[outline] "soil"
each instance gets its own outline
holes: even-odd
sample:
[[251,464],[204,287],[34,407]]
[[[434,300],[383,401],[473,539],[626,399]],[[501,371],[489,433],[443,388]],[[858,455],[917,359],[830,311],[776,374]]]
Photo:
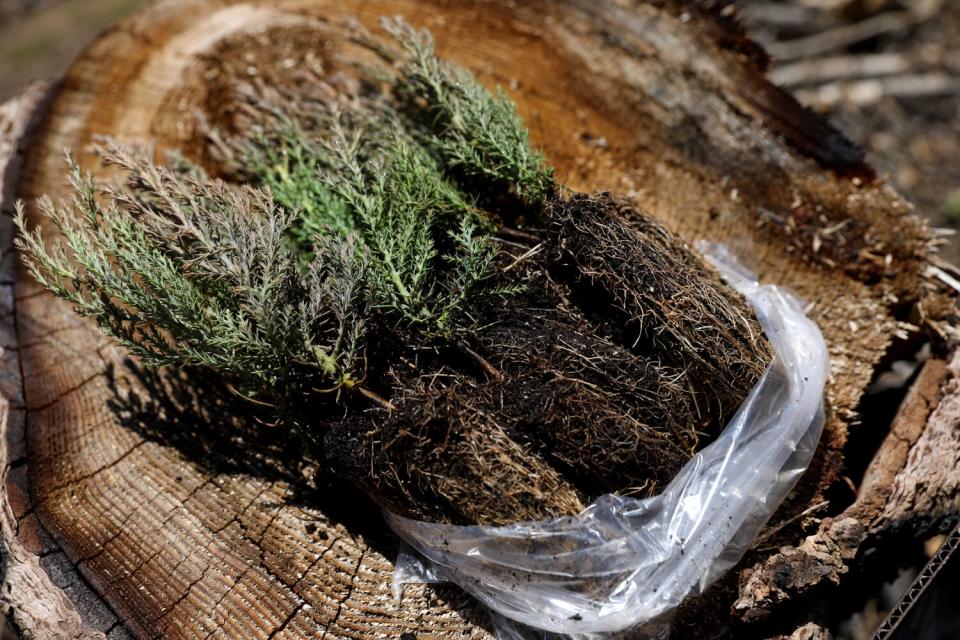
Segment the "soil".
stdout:
[[747,302],[723,283],[695,252],[631,204],[608,195],[594,196],[575,195],[567,201],[559,200],[550,205],[551,245],[554,260],[567,275],[581,299],[586,300],[595,313],[612,316],[625,344],[646,344],[666,361],[676,363],[683,371],[684,384],[697,389],[707,401],[697,410],[723,425],[744,399],[743,388],[751,388],[763,373],[773,354]]
[[[609,491],[645,496],[659,492],[698,449],[717,435],[773,358],[749,306],[688,248],[642,213],[604,194],[555,197],[537,224],[548,229],[550,252],[520,261],[504,253],[501,263],[501,281],[525,288],[521,295],[482,301],[468,312],[459,344],[400,347],[400,361],[384,359],[380,349],[369,369],[390,374],[373,384],[397,409],[354,407],[343,420],[329,426],[322,444],[327,469],[350,479],[384,507],[409,517],[440,522],[498,524],[575,514],[596,497]],[[622,298],[621,291],[643,291],[642,295]]]

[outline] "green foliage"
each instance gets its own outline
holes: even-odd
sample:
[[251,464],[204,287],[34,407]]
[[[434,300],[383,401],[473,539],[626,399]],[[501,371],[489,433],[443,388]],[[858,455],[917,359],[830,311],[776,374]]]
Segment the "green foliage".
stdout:
[[268,191],[247,187],[237,188],[198,176],[183,177],[115,147],[104,149],[105,160],[128,173],[127,189],[105,189],[101,206],[95,184],[70,160],[71,182],[75,195],[70,204],[57,206],[47,197],[39,201],[40,210],[62,233],[63,238],[46,249],[39,229],[28,230],[23,207],[19,205],[15,221],[20,233],[16,243],[36,280],[55,294],[70,301],[80,315],[94,317],[101,328],[150,365],[195,365],[209,367],[238,380],[243,388],[260,396],[285,397],[316,385],[345,384],[355,379],[363,345],[366,260],[362,251],[350,240],[332,235],[316,246],[316,256],[304,271],[287,238],[294,215],[275,205]]
[[[451,339],[463,328],[463,307],[481,296],[512,293],[510,288],[498,288],[493,277],[497,247],[490,236],[491,224],[449,177],[466,178],[471,185],[508,186],[529,203],[541,204],[555,187],[549,167],[531,146],[524,125],[505,96],[488,94],[467,72],[437,59],[430,36],[398,21],[387,24],[406,49],[406,62],[391,94],[342,95],[327,87],[308,98],[261,86],[244,88],[253,124],[244,138],[228,141],[213,136],[234,174],[259,186],[234,186],[209,178],[195,167],[163,168],[113,145],[101,150],[105,161],[122,169],[126,184],[100,189],[70,161],[74,200],[65,206],[42,199],[39,210],[60,229],[63,237],[47,248],[39,230],[28,230],[22,206],[15,217],[20,234],[17,244],[35,278],[54,293],[70,301],[81,315],[89,316],[147,364],[205,366],[232,377],[250,397],[285,402],[319,389],[357,388],[365,378],[364,331],[375,315],[379,326],[394,327],[405,341],[427,338]],[[417,120],[393,102],[399,95],[404,109],[415,103],[430,118]]]
[[276,202],[288,211],[298,212],[297,219],[291,230],[292,235],[302,250],[309,251],[316,236],[331,233],[348,236],[356,231],[352,216],[344,204],[316,174],[321,166],[318,153],[304,142],[304,136],[292,129],[289,134],[282,137],[278,144],[261,144],[255,147],[261,152],[250,158],[252,172],[260,177],[264,185],[270,188]]
[[[379,137],[372,137],[362,130],[349,132],[338,123],[334,125],[329,147],[336,169],[325,176],[329,187],[354,215],[358,233],[369,254],[369,282],[374,304],[403,320],[431,332],[446,333],[451,330],[453,317],[470,292],[489,277],[496,248],[487,236],[479,236],[473,208],[445,179],[433,158],[398,128],[381,132]],[[450,245],[449,252],[441,256],[437,248],[442,244]]]
[[283,206],[298,212],[293,232],[302,250],[308,251],[317,237],[333,234],[351,235],[364,249],[369,259],[367,282],[374,308],[395,320],[429,334],[445,335],[453,330],[458,311],[470,293],[481,292],[490,274],[497,247],[486,236],[489,226],[470,201],[446,179],[436,159],[407,131],[403,117],[381,95],[367,96],[362,100],[345,98],[328,103],[247,92],[252,104],[261,114],[258,133],[251,139],[233,143],[255,176],[268,186]]
[[500,89],[496,96],[487,91],[466,69],[443,61],[436,54],[433,39],[428,31],[417,31],[400,19],[382,21],[384,26],[403,48],[403,62],[396,88],[401,97],[409,106],[426,111],[427,143],[439,153],[447,167],[470,179],[477,179],[485,185],[503,183],[511,186],[519,197],[533,204],[541,204],[555,188],[552,170],[545,162],[542,154],[532,147],[527,130],[513,104]]

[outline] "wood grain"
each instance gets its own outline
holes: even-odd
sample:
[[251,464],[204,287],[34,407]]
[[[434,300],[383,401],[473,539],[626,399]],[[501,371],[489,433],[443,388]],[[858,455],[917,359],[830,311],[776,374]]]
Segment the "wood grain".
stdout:
[[[272,60],[276,69],[297,69],[309,52],[326,74],[349,69],[363,55],[344,38],[343,19],[357,19],[375,31],[379,16],[400,14],[435,33],[440,53],[474,70],[484,83],[506,87],[563,181],[580,190],[611,190],[628,195],[688,240],[706,239],[730,244],[763,279],[788,286],[805,300],[828,340],[831,358],[828,426],[814,466],[781,517],[788,517],[816,501],[839,478],[844,444],[861,395],[905,318],[937,328],[951,306],[925,277],[930,240],[927,230],[893,189],[875,179],[852,145],[763,79],[763,55],[743,37],[723,12],[680,2],[527,2],[376,0],[280,0],[269,2],[166,0],[150,7],[104,34],[71,68],[43,117],[20,174],[19,195],[64,194],[63,148],[72,149],[89,169],[104,174],[86,149],[96,136],[179,149],[203,162],[196,112],[220,119],[219,73],[260,73],[244,60]],[[343,506],[333,494],[297,499],[307,480],[206,464],[199,439],[169,443],[126,425],[117,404],[138,397],[149,414],[157,390],[125,365],[121,351],[38,288],[21,270],[16,279],[16,313],[25,398],[29,479],[36,512],[82,574],[138,638],[479,638],[487,635],[483,616],[453,589],[408,588],[398,603],[390,595],[392,545],[378,517],[361,504]],[[185,414],[157,409],[156,422],[169,430],[187,429]]]
[[28,481],[28,463],[25,442],[25,407],[14,308],[14,257],[12,253],[12,183],[22,160],[22,142],[29,137],[35,116],[48,95],[49,87],[41,82],[29,87],[19,96],[0,106],[0,230],[0,370],[0,561],[2,568],[0,591],[0,608],[9,624],[26,640],[53,638],[103,638],[108,629],[112,640],[127,638],[113,612],[77,573],[62,550],[47,534],[34,512]]

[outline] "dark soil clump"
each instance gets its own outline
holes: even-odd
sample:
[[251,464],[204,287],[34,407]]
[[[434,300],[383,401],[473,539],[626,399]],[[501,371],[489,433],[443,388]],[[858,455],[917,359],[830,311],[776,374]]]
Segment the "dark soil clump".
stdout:
[[593,312],[614,317],[622,330],[620,339],[638,353],[654,353],[686,371],[686,378],[699,390],[698,396],[708,403],[700,406],[721,426],[731,417],[772,360],[771,348],[745,299],[720,280],[719,275],[685,244],[659,224],[631,206],[605,194],[590,196],[578,194],[566,201],[556,198],[549,206],[551,246],[555,262],[571,281],[578,294],[595,306]]
[[554,198],[543,214],[550,252],[499,271],[505,285],[523,286],[523,293],[476,305],[467,310],[472,330],[465,333],[459,350],[434,346],[379,362],[391,370],[394,410],[350,411],[322,440],[329,469],[362,487],[379,505],[408,517],[449,523],[497,525],[574,514],[602,493],[619,492],[644,497],[660,492],[694,453],[718,434],[773,358],[768,344],[747,303],[679,239],[641,213],[607,195]]
[[554,468],[510,437],[505,426],[509,419],[498,412],[475,382],[458,375],[436,376],[429,387],[426,378],[412,385],[391,413],[378,411],[371,424],[370,416],[352,416],[329,432],[324,442],[331,464],[370,494],[381,506],[407,517],[437,522],[496,525],[579,513],[584,505],[577,491]]
[[500,321],[477,336],[482,352],[506,377],[488,390],[500,410],[511,419],[509,432],[516,440],[541,453],[568,476],[591,498],[608,491],[628,491],[648,495],[661,488],[697,448],[697,423],[690,390],[685,386],[683,372],[661,364],[657,359],[635,355],[601,335],[579,313],[559,307],[548,309],[505,309]]
[[322,442],[331,471],[361,486],[379,505],[408,517],[450,523],[495,525],[575,514],[596,497],[609,491],[647,497],[661,491],[696,451],[715,437],[770,362],[770,348],[746,303],[686,246],[637,212],[628,221],[608,196],[580,196],[550,207],[552,255],[525,260],[500,274],[508,284],[524,286],[523,293],[472,307],[467,313],[474,328],[457,350],[428,349],[404,358],[392,370],[395,409],[353,412],[331,429]]

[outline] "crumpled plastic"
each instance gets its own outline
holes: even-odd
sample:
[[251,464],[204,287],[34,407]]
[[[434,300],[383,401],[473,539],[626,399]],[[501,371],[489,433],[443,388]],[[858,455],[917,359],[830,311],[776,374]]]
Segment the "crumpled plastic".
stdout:
[[701,591],[739,561],[761,528],[809,465],[824,423],[823,395],[829,367],[827,348],[818,326],[806,317],[801,302],[778,286],[761,284],[720,245],[699,246],[725,279],[749,300],[775,352],[775,359],[718,438],[695,455],[659,495],[643,499],[604,494],[577,516],[497,527],[449,525],[421,522],[386,512],[387,525],[411,548],[399,556],[394,577],[394,592],[398,599],[405,583],[449,581],[458,585],[490,610],[498,640],[537,638],[601,639],[623,631],[664,638],[670,613],[685,597]]

